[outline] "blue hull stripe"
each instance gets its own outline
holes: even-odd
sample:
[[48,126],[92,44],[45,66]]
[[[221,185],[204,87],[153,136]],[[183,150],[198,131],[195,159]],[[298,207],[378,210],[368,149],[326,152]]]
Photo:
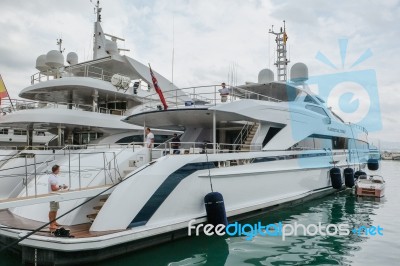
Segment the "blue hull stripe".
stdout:
[[[190,163],[185,165],[178,169],[167,177],[164,181],[145,204],[142,208],[134,218],[128,227],[129,228],[138,226],[145,225],[158,209],[166,199],[179,184],[185,178],[195,172],[199,170],[204,170],[210,168],[215,168],[214,162],[202,162],[200,163]],[[327,156],[331,157],[331,153],[320,152],[322,153],[307,154],[303,154],[285,155],[279,156],[257,157],[249,160],[253,160],[252,163],[257,163],[280,160],[284,160],[316,157]],[[344,154],[344,152],[334,152],[334,155],[339,155]]]

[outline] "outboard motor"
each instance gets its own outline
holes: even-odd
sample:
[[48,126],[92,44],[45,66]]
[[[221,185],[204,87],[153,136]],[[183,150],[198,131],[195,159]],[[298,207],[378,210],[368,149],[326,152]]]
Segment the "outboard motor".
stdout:
[[330,175],[332,186],[335,189],[340,189],[342,186],[342,182],[341,173],[340,169],[335,167],[330,170]]
[[351,168],[346,168],[345,170],[344,168],[344,173],[345,183],[346,187],[352,188],[354,185],[355,184],[354,179],[354,170]]
[[219,224],[224,224],[226,227],[228,224],[225,208],[224,204],[224,200],[222,194],[218,192],[212,192],[208,194],[204,197],[204,201],[207,215],[207,219],[209,224],[213,224],[215,226]]
[[376,159],[369,159],[367,163],[368,167],[369,170],[374,171],[378,170],[379,168],[379,161]]

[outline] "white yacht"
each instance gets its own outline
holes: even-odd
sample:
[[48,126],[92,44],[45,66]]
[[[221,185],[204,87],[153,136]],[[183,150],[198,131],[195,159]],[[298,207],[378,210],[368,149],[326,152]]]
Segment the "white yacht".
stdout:
[[[36,67],[39,72],[31,76],[31,85],[21,91],[17,100],[2,101],[0,116],[0,199],[16,196],[22,188],[37,174],[48,171],[46,167],[65,156],[65,152],[72,149],[76,155],[80,152],[88,153],[89,151],[111,155],[118,153],[130,143],[144,143],[144,131],[142,126],[136,126],[121,121],[143,102],[144,97],[155,94],[149,68],[136,60],[120,53],[123,49],[119,48],[117,42],[123,39],[103,32],[101,24],[101,8],[97,4],[97,19],[94,24],[93,60],[78,63],[78,55],[73,52],[68,53],[64,62],[64,51],[61,38],[57,43],[59,48],[39,56],[36,61]],[[174,133],[169,131],[153,129],[156,143],[163,143]],[[184,98],[183,94],[165,78],[154,71],[160,87],[173,89]],[[101,160],[96,167],[105,168]],[[88,165],[81,165],[82,169]]]
[[[0,231],[0,240],[7,241],[24,237],[23,230],[13,228],[17,222],[24,222],[26,230],[32,230],[47,223],[48,201],[61,201],[59,215],[64,215],[58,222],[69,229],[74,238],[59,238],[44,232],[35,233],[19,242],[24,251],[23,261],[32,262],[33,258],[52,258],[53,263],[87,263],[121,254],[188,235],[188,225],[191,220],[194,224],[208,222],[203,198],[213,190],[223,194],[228,220],[266,211],[270,207],[293,202],[298,202],[331,193],[342,187],[343,179],[341,174],[345,168],[364,169],[369,155],[366,129],[360,126],[344,122],[328,108],[322,99],[310,91],[307,85],[308,69],[301,62],[292,66],[290,81],[286,81],[286,60],[278,61],[278,81],[274,81],[270,70],[261,70],[258,82],[229,88],[229,96],[221,97],[217,86],[203,86],[165,91],[169,110],[160,110],[155,93],[143,98],[143,105],[122,120],[138,127],[146,126],[175,131],[182,131],[180,147],[173,146],[168,141],[152,149],[136,146],[128,147],[119,153],[117,162],[113,162],[112,157],[104,159],[106,166],[95,175],[84,176],[79,166],[82,159],[86,163],[101,159],[102,155],[73,155],[74,161],[68,151],[64,157],[56,161],[64,169],[74,169],[60,175],[60,182],[70,186],[70,191],[47,194],[47,175],[40,174],[30,181],[26,188],[19,191],[18,198],[0,202],[0,208],[9,210],[0,212],[3,227]],[[117,176],[107,169],[114,164],[124,171],[124,175]],[[283,43],[284,36],[282,31],[277,34],[278,45]],[[339,175],[331,176],[334,168]]]

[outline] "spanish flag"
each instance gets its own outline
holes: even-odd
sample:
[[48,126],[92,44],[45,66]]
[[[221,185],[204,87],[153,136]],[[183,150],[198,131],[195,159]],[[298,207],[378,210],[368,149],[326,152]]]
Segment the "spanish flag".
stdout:
[[284,32],[283,39],[284,44],[286,45],[287,39],[288,41],[288,36],[286,32]]
[[0,105],[1,103],[1,99],[7,97],[9,97],[8,93],[2,78],[0,74]]

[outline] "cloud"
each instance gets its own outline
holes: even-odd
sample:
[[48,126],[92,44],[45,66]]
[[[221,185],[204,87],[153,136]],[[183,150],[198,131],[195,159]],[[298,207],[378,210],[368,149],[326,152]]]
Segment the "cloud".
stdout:
[[[396,104],[400,100],[398,70],[394,64],[400,60],[398,26],[397,19],[400,15],[399,1],[389,0],[374,2],[364,0],[358,1],[328,1],[308,0],[290,1],[270,0],[266,1],[258,0],[209,0],[205,1],[185,0],[155,0],[151,1],[103,0],[103,31],[126,38],[125,48],[131,49],[128,55],[144,63],[150,62],[155,69],[166,77],[171,78],[173,38],[173,20],[174,22],[174,82],[181,87],[219,83],[227,80],[229,68],[235,62],[237,66],[237,82],[256,81],[258,72],[267,66],[273,69],[274,45],[274,38],[268,35],[268,30],[273,23],[277,29],[286,20],[289,37],[289,47],[292,63],[301,61],[308,64],[310,75],[333,73],[332,69],[322,64],[315,57],[318,51],[325,54],[334,64],[341,66],[338,44],[338,39],[345,37],[349,39],[348,50],[345,67],[349,67],[367,48],[371,49],[373,56],[358,66],[353,70],[374,69],[377,73],[384,130],[373,135],[386,139],[397,140],[395,132],[399,132]],[[37,56],[57,47],[54,41],[62,36],[66,52],[73,51],[77,52],[81,61],[92,56],[93,6],[89,1],[75,0],[57,2],[46,0],[32,2],[10,0],[1,2],[0,35],[4,39],[0,44],[0,72],[3,76],[12,95],[16,97],[20,90],[29,85],[31,75],[36,72],[34,67]]]

